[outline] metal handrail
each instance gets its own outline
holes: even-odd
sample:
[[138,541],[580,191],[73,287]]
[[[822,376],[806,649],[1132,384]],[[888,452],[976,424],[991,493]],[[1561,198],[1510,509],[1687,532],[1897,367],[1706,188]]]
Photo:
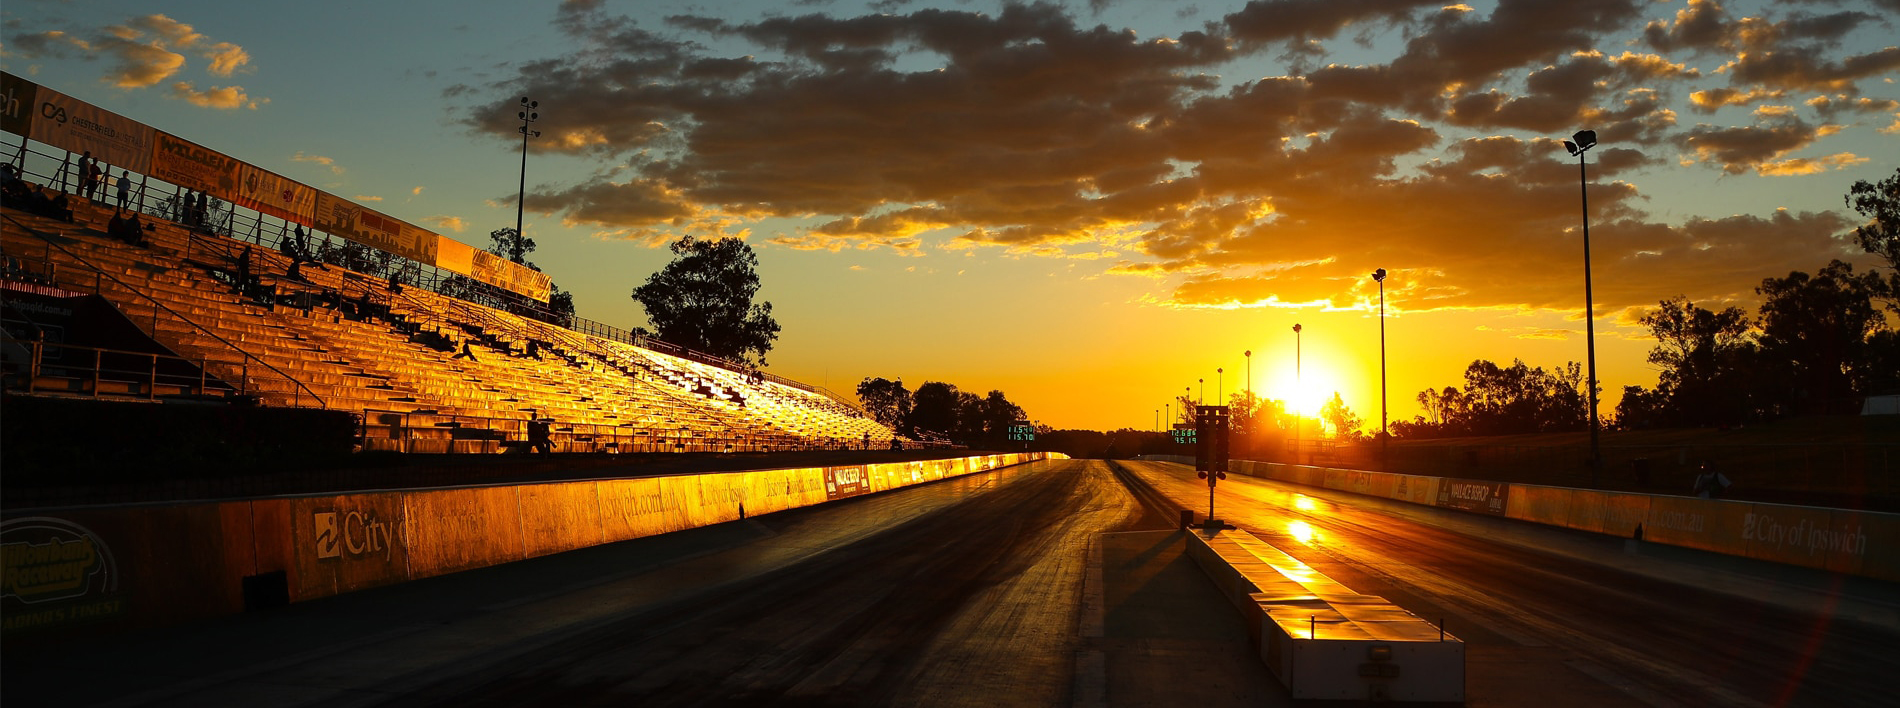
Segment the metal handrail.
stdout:
[[[260,358],[230,342],[210,329],[201,325],[121,280],[88,260],[49,238],[44,234],[10,215],[0,214],[30,235],[61,251],[78,262],[93,270],[95,277],[103,276],[127,291],[149,302],[155,307],[163,310],[177,319],[203,332],[244,357],[248,361],[254,361],[294,384],[300,391],[293,405],[301,406],[301,394],[310,394],[319,407],[327,407],[325,400],[302,382]],[[241,390],[245,393],[250,393],[248,363],[245,368]],[[156,338],[158,331],[154,324],[152,335]]]
[[[27,393],[34,393],[37,389],[36,380],[48,370],[54,368],[82,370],[89,374],[92,384],[90,395],[97,397],[101,395],[99,384],[103,381],[141,383],[136,379],[104,376],[107,374],[143,374],[146,386],[144,398],[151,400],[157,397],[157,387],[161,382],[191,388],[199,395],[204,395],[209,389],[208,359],[194,359],[182,356],[50,342],[42,340],[22,340],[0,331],[0,339],[31,345],[31,352],[26,385]],[[50,365],[46,361],[46,353],[51,348],[93,353],[92,362],[89,366],[63,363]],[[159,361],[175,361],[197,368],[196,384],[174,383],[181,378],[175,374],[161,375],[158,371]],[[104,354],[143,358],[150,362],[145,370],[105,368]],[[228,384],[218,380],[228,390],[232,390]]]

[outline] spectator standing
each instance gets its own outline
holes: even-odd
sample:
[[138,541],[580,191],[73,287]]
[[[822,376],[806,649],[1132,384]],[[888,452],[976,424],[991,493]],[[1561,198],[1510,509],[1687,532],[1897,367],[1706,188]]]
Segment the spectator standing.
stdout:
[[90,200],[97,183],[98,169],[93,160],[90,151],[85,151],[77,166],[76,171],[81,195]]
[[241,293],[248,293],[250,289],[251,277],[252,251],[251,246],[245,245],[237,261],[237,276],[238,286]]
[[530,450],[545,454],[551,454],[552,450],[550,426],[549,419],[537,417],[532,417],[528,424],[528,440]]
[[1694,485],[1694,493],[1698,498],[1709,499],[1720,497],[1732,484],[1730,480],[1715,469],[1709,461],[1705,460],[1700,463],[1700,474],[1696,477]]
[[116,186],[116,199],[118,208],[123,209],[128,207],[130,196],[130,189],[129,170],[122,170]]
[[195,225],[199,227],[204,227],[208,225],[207,222],[209,209],[208,196],[206,192],[201,191],[197,193],[195,209]]

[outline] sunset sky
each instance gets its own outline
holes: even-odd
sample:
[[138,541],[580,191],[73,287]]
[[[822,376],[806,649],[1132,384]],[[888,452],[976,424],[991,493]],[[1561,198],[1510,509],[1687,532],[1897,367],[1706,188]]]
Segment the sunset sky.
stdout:
[[1039,421],[1060,428],[1150,428],[1160,407],[1204,377],[1208,399],[1246,386],[1249,349],[1254,387],[1269,399],[1294,397],[1294,323],[1302,323],[1309,411],[1334,390],[1376,429],[1380,407],[1376,268],[1385,268],[1391,418],[1416,416],[1420,389],[1458,384],[1472,359],[1553,367],[1585,358],[1578,166],[1557,142],[1584,127],[1600,134],[1588,168],[1600,372],[1608,415],[1625,384],[1655,385],[1640,311],[1679,294],[1708,307],[1753,306],[1759,281],[1841,258],[1869,265],[1844,236],[1856,223],[1841,197],[1855,180],[1880,180],[1900,165],[1900,0],[1757,2],[1313,0],[1035,3],[809,0],[787,2],[122,2],[11,0],[5,4],[0,68],[480,247],[491,229],[513,225],[520,155],[516,100],[529,95],[542,105],[528,164],[527,231],[541,247],[529,257],[575,295],[580,315],[622,327],[644,323],[628,292],[671,257],[662,246],[682,234],[742,236],[757,248],[766,298],[785,329],[768,361],[773,372],[847,393],[865,376],[947,381],[979,393],[1000,388]]

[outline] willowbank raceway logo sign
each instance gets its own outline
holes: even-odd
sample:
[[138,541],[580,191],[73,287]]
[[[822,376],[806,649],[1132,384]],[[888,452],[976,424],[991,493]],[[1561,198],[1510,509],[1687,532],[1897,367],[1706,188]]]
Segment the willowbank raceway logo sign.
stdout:
[[51,517],[25,517],[0,523],[0,606],[4,607],[3,630],[8,633],[108,619],[126,612],[126,601],[119,591],[119,573],[109,547],[95,534],[82,525]]

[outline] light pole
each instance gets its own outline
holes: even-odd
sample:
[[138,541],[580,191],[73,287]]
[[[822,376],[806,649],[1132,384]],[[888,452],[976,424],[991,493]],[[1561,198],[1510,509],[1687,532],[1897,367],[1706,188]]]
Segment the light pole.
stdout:
[[1200,392],[1196,400],[1197,405],[1205,405],[1204,394],[1204,378],[1200,378],[1196,380],[1200,387]]
[[538,114],[535,110],[539,103],[523,96],[520,100],[521,109],[517,114],[523,125],[518,130],[523,135],[520,181],[520,190],[518,194],[516,239],[523,239],[523,211],[525,204],[525,173],[529,137],[539,137],[540,131],[530,129],[529,125],[538,119]]
[[1598,389],[1595,359],[1593,301],[1588,216],[1586,151],[1597,145],[1597,136],[1593,130],[1581,130],[1573,135],[1573,141],[1563,141],[1564,146],[1569,153],[1579,158],[1580,178],[1580,192],[1582,196],[1583,222],[1584,272],[1586,296],[1586,330],[1588,377],[1588,399],[1590,426],[1590,461],[1592,476],[1592,487],[1597,486],[1602,463],[1599,444]]
[[1217,368],[1217,396],[1216,405],[1221,405],[1221,401],[1224,400],[1224,368]]
[[1387,399],[1386,354],[1384,320],[1385,310],[1383,292],[1383,282],[1387,276],[1387,270],[1380,268],[1373,272],[1372,277],[1379,284],[1380,302],[1380,334],[1381,356],[1381,455],[1385,457],[1389,435],[1387,431]]
[[1303,410],[1298,399],[1304,395],[1303,386],[1303,377],[1301,367],[1301,338],[1302,326],[1296,322],[1292,328],[1296,335],[1296,390],[1293,397],[1295,414],[1294,419],[1295,464],[1299,463],[1300,442]]

